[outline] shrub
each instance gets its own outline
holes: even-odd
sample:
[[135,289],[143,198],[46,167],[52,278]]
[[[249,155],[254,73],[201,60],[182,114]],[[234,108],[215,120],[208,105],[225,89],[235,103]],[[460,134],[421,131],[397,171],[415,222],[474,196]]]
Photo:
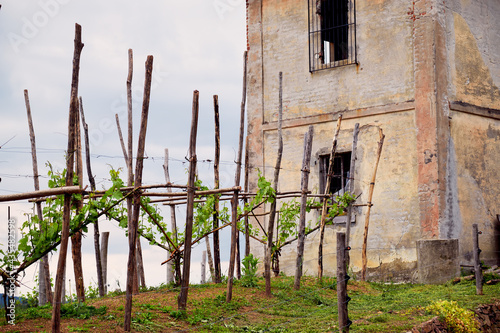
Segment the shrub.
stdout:
[[462,333],[474,333],[479,332],[479,327],[478,322],[474,319],[474,314],[471,310],[464,309],[458,306],[457,302],[453,301],[437,301],[426,307],[426,310],[431,313],[439,316],[453,332]]
[[241,283],[243,287],[253,287],[257,286],[258,277],[257,276],[257,266],[259,259],[254,257],[253,254],[249,254],[249,255],[245,257],[242,261],[243,265],[243,275],[241,279]]

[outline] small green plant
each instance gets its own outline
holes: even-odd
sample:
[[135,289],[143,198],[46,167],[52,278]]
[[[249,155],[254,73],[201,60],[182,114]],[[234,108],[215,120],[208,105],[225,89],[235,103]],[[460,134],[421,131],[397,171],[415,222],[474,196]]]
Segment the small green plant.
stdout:
[[472,311],[462,308],[458,306],[457,302],[453,301],[437,301],[426,307],[426,310],[431,313],[439,316],[447,325],[453,332],[462,333],[474,333],[479,332],[478,324],[474,317],[474,313]]
[[250,253],[249,255],[245,257],[242,261],[243,267],[243,274],[241,280],[241,285],[244,287],[253,287],[257,286],[258,277],[257,276],[257,267],[259,259],[255,257]]
[[95,286],[89,285],[85,290],[85,298],[88,299],[93,299],[99,297],[99,290],[97,286]]
[[153,324],[153,318],[154,320],[157,316],[149,312],[137,312],[133,318],[132,317],[132,322],[136,324],[144,325],[148,325]]
[[71,303],[69,304],[63,304],[61,307],[61,317],[65,318],[69,318],[88,319],[93,316],[98,315],[103,315],[107,312],[107,307],[103,306],[97,309],[93,306],[89,306],[83,303]]
[[71,332],[88,332],[89,330],[88,328],[82,327],[78,327],[76,326],[74,327],[70,325],[69,324],[68,329]]
[[185,319],[187,316],[186,311],[182,310],[173,310],[170,312],[170,316],[176,319]]

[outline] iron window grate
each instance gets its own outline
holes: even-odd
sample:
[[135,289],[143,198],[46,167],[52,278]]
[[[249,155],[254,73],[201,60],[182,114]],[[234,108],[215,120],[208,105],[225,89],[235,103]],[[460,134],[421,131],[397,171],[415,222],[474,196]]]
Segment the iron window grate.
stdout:
[[349,65],[357,63],[356,39],[356,27],[355,0],[308,0],[309,50],[309,68],[310,72]]

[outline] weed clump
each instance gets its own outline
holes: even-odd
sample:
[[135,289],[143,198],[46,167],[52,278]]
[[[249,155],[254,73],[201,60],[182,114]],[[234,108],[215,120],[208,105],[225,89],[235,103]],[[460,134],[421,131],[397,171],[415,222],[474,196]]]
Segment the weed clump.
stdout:
[[479,327],[478,323],[475,319],[472,311],[459,307],[457,302],[453,301],[437,301],[426,307],[426,310],[431,313],[439,316],[453,332],[462,333],[475,333],[479,332]]

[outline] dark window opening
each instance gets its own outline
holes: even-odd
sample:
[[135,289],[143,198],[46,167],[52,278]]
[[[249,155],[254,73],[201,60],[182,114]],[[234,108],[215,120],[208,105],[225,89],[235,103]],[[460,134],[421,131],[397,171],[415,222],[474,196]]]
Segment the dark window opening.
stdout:
[[[343,195],[347,190],[349,185],[350,177],[351,152],[337,153],[334,158],[333,173],[330,184],[330,192],[329,192],[332,196]],[[322,155],[319,159],[320,167],[319,171],[320,177],[320,193],[324,193],[326,185],[327,177],[328,170],[330,161],[330,155]]]
[[309,42],[310,70],[311,72],[323,69],[357,63],[356,55],[355,8],[355,0],[309,0]]

